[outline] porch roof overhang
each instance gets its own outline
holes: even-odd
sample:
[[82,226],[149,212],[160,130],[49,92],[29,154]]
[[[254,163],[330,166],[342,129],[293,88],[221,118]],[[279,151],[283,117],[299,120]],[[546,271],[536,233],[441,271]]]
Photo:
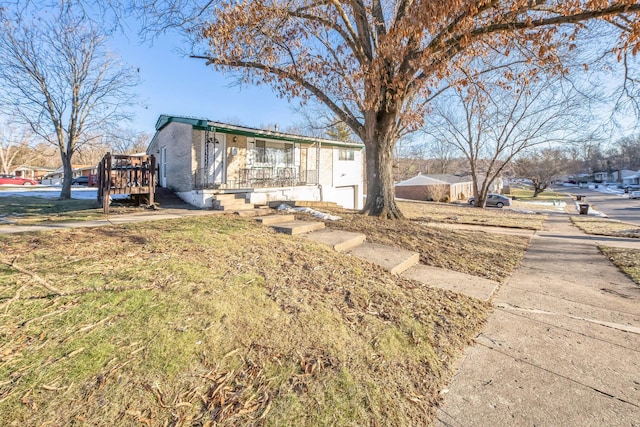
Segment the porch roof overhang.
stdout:
[[318,143],[323,145],[357,149],[365,149],[363,144],[338,141],[327,139],[310,137],[274,131],[264,130],[216,122],[204,119],[192,118],[179,116],[161,115],[156,123],[156,131],[159,131],[171,122],[176,122],[190,125],[196,129],[213,132],[217,131],[234,135],[253,137],[296,143],[311,145]]

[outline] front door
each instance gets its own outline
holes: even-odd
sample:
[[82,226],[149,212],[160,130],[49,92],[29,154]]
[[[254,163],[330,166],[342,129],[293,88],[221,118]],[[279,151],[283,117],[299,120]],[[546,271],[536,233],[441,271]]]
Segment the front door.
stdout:
[[208,153],[206,153],[209,159],[208,163],[209,165],[207,173],[208,177],[207,182],[215,184],[222,184],[226,182],[226,170],[225,166],[226,160],[226,141],[225,134],[216,134],[212,141],[213,142],[207,144]]

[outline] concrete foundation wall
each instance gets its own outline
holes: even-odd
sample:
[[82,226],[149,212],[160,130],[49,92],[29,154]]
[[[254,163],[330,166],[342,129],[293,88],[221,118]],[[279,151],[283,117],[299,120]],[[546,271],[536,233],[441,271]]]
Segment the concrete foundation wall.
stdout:
[[[301,186],[297,187],[292,187],[257,189],[250,193],[245,194],[247,202],[257,205],[266,205],[270,202],[277,201],[294,201],[298,200],[309,201],[320,201],[320,192],[318,186]],[[217,190],[208,190],[196,190],[176,193],[181,199],[190,204],[199,208],[208,209],[212,209],[216,194],[221,193]]]
[[316,186],[301,186],[297,187],[276,188],[264,189],[257,189],[253,192],[249,194],[249,202],[254,204],[265,205],[273,201],[294,201],[298,200],[307,201],[320,201],[320,189]]

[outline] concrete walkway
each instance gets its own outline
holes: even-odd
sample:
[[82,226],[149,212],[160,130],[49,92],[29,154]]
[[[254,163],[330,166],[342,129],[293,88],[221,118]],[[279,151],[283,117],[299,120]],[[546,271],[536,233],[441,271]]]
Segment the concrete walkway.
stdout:
[[495,309],[485,329],[476,339],[476,344],[467,349],[448,388],[442,392],[445,397],[434,426],[640,426],[640,288],[610,263],[598,250],[593,238],[586,236],[571,224],[567,216],[549,216],[542,230],[534,235],[521,266],[494,296]]

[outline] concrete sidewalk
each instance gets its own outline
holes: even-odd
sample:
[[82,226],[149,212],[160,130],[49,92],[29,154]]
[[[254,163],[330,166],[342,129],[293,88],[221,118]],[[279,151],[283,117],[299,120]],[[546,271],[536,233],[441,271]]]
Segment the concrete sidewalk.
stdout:
[[598,250],[594,241],[569,223],[568,216],[550,216],[543,229],[534,235],[521,266],[501,288],[494,298],[496,308],[483,332],[476,339],[476,344],[467,349],[448,388],[442,392],[445,397],[434,425],[443,426],[640,426],[640,288],[609,262]]

